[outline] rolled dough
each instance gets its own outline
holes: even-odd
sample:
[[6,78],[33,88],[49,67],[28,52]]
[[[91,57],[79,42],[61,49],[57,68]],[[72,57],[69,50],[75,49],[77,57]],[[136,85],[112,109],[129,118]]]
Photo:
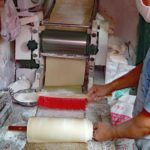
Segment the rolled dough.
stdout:
[[29,119],[27,127],[27,141],[30,143],[39,143],[58,142],[86,142],[90,140],[92,140],[93,134],[93,125],[91,121],[84,119],[79,119],[61,118],[56,118],[38,117],[33,117]]
[[83,85],[85,72],[85,66],[86,60],[74,59],[61,58],[51,57],[46,57],[46,69],[45,82],[45,86],[66,86],[79,85]]

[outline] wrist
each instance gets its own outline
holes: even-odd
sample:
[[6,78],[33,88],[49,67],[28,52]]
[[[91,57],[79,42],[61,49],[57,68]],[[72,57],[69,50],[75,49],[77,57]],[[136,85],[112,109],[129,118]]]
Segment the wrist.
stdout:
[[113,83],[108,83],[107,86],[108,91],[107,89],[108,93],[112,94],[111,93],[115,90],[115,85]]
[[111,136],[112,140],[113,140],[117,138],[117,129],[114,125],[112,128],[112,138]]

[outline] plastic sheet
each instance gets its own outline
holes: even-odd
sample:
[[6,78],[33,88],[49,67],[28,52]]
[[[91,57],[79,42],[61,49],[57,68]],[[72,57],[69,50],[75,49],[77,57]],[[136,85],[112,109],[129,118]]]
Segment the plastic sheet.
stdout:
[[12,0],[6,0],[4,7],[4,11],[3,9],[1,16],[1,21],[2,25],[1,32],[2,38],[3,38],[8,41],[12,41],[16,39],[17,36],[20,32],[21,27],[18,15],[14,4]]
[[15,71],[15,66],[14,62],[11,61],[11,56],[10,49],[11,49],[10,47],[10,43],[1,39],[0,40],[0,90],[6,89],[8,85],[14,81]]

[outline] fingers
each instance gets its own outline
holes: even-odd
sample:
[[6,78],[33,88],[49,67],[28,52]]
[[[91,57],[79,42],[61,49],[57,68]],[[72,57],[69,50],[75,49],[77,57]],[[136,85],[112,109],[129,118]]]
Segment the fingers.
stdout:
[[93,87],[89,90],[88,95],[88,100],[91,101],[99,101],[99,100],[104,98],[105,94],[105,90],[103,88],[102,89],[100,85],[93,85]]
[[97,139],[95,138],[96,134],[95,136],[96,132],[97,131],[93,130],[93,140],[97,141]]
[[94,123],[94,129],[97,129],[99,125],[99,123]]
[[93,140],[98,141],[99,139],[98,132],[98,128],[94,128],[93,133]]
[[100,142],[103,141],[113,139],[113,135],[114,137],[113,132],[113,127],[107,123],[101,122],[96,123],[94,124],[93,139]]
[[88,101],[95,101],[96,99],[95,94],[91,94],[93,95],[88,96]]
[[96,122],[98,123],[94,123],[93,135],[93,139],[96,141],[103,141],[101,138],[101,128],[102,122]]
[[93,135],[93,139],[96,141],[102,142],[100,141],[102,141],[100,137],[99,138],[99,133],[95,131]]
[[93,134],[93,140],[98,141],[96,129]]
[[93,132],[93,138],[96,142],[98,140],[97,137],[97,132],[99,124],[100,123],[94,123]]
[[94,86],[89,90],[88,95],[90,98],[96,91],[96,87]]
[[89,90],[88,94],[89,100],[94,100],[92,99],[96,98],[97,93],[99,90],[99,85],[93,85],[91,89]]

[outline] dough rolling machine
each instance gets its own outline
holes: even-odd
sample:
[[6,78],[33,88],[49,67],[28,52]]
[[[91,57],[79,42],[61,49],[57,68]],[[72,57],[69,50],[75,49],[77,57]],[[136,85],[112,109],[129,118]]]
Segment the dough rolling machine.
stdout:
[[[15,59],[19,61],[21,67],[17,69],[25,74],[20,68],[30,68],[28,70],[29,74],[32,70],[32,69],[36,69],[36,73],[35,78],[31,83],[32,85],[31,89],[35,89],[36,91],[40,91],[43,86],[47,88],[52,87],[66,87],[80,89],[81,92],[86,91],[91,87],[93,83],[94,67],[95,61],[95,57],[98,51],[99,35],[99,31],[100,27],[99,22],[95,18],[96,14],[97,0],[83,0],[79,1],[73,0],[70,1],[66,0],[44,0],[44,11],[36,12],[31,16],[20,18],[21,22],[21,32],[16,40],[15,51]],[[17,7],[20,8],[19,3],[18,3]],[[32,6],[28,6],[28,8],[32,8]],[[26,75],[24,76],[28,79]]]
[[94,21],[96,13],[96,0],[83,0],[79,2],[75,0],[70,1],[64,0],[57,0],[53,1],[53,5],[49,8],[49,14],[46,14],[46,18],[41,22],[42,31],[40,35],[40,51],[41,55],[45,57],[46,60],[44,65],[45,67],[45,80],[44,87],[68,87],[77,86],[81,87],[82,91],[86,91],[93,84],[94,64],[94,57],[98,51],[98,34],[97,29],[98,31],[98,26]]
[[[98,32],[99,27],[96,23],[95,18],[95,14],[96,0],[79,0],[81,1],[73,0],[56,0],[53,6],[53,9],[49,8],[50,12],[50,19],[44,19],[41,23],[41,28],[43,25],[44,29],[40,35],[40,43],[38,36],[39,23],[42,17],[39,17],[38,22],[35,17],[35,19],[33,28],[24,25],[23,32],[24,34],[21,33],[16,42],[16,60],[31,60],[35,60],[36,64],[39,64],[38,72],[36,72],[36,78],[38,82],[35,82],[37,92],[41,88],[37,87],[42,83],[41,77],[43,72],[44,67],[45,75],[45,80],[44,87],[78,86],[83,87],[82,90],[85,91],[93,84],[94,65],[94,61],[95,55],[99,49],[97,48],[98,42]],[[69,137],[66,138],[68,143],[59,143],[57,142],[61,142],[56,138],[55,143],[48,143],[47,149],[63,149],[67,150],[72,149],[85,150],[89,147],[90,143],[82,143],[92,139],[93,129],[92,122],[84,119],[72,119],[75,123],[70,125],[70,121],[66,123],[66,121],[59,119],[63,123],[62,126],[64,127],[68,125],[73,133],[63,134]],[[33,125],[33,129],[42,122],[41,126],[43,127],[39,126],[34,133],[28,132],[34,135],[35,132],[40,135],[47,132],[46,124],[49,129],[49,124],[51,125],[58,119],[53,117],[52,122],[48,123],[43,122],[44,117],[42,116],[35,122],[35,126],[31,121],[31,125]],[[37,43],[37,45],[40,45],[40,50],[39,47],[33,51],[29,51],[28,56],[23,53],[22,45],[26,44],[33,38]],[[39,149],[43,149],[46,144],[38,143],[34,144],[31,140],[31,143],[26,145],[26,149],[37,149],[39,148],[33,148],[33,146],[43,147]],[[56,131],[60,135],[57,129],[58,127],[54,130],[55,124],[54,124],[50,132]],[[76,139],[71,140],[70,136],[74,137],[75,134],[78,133]],[[19,130],[26,131],[26,127],[20,128],[19,126]],[[27,35],[28,34],[29,38],[25,39],[22,35]],[[47,133],[46,135],[41,135],[47,139]],[[83,113],[82,117],[85,117],[85,111]],[[11,130],[17,130],[13,126]],[[82,129],[78,131],[78,132],[74,129]],[[60,123],[56,122],[59,127]],[[50,120],[46,118],[45,121]],[[75,126],[79,124],[79,127]],[[60,141],[63,142],[67,142],[65,141]],[[63,136],[63,140],[65,139]],[[76,142],[78,143],[71,143]]]

